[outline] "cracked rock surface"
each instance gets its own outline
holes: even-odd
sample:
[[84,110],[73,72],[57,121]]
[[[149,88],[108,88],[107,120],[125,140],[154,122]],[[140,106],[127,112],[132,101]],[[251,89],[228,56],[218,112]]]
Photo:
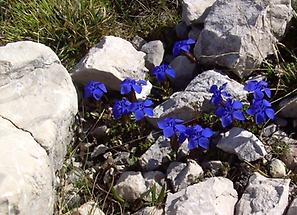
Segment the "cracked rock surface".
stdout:
[[0,134],[0,144],[2,148],[0,175],[1,182],[0,187],[1,192],[0,197],[0,212],[6,213],[6,210],[14,210],[10,213],[15,214],[17,210],[20,214],[52,214],[53,204],[53,176],[55,171],[61,167],[66,151],[66,145],[70,142],[71,136],[70,127],[74,121],[74,117],[78,110],[77,103],[77,95],[71,79],[67,71],[62,65],[55,53],[49,48],[44,45],[28,41],[22,41],[23,42],[10,43],[0,48]]

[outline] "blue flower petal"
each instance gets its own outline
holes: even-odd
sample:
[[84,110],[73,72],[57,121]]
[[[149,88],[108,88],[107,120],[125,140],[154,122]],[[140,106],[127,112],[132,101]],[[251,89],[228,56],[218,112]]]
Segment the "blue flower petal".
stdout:
[[213,131],[209,128],[205,128],[202,132],[202,135],[207,138],[211,137],[213,135]]
[[273,109],[269,108],[268,108],[264,110],[266,111],[265,112],[269,119],[273,120],[275,116],[275,113]]
[[165,127],[163,130],[163,135],[168,138],[174,135],[174,129],[171,127]]
[[140,110],[136,110],[134,113],[136,121],[140,120],[144,118],[144,114],[143,111]]
[[245,120],[245,118],[241,110],[236,110],[238,111],[234,111],[232,116],[234,116],[232,117],[238,120],[243,121]]
[[151,108],[144,108],[144,113],[148,116],[154,116],[153,109]]

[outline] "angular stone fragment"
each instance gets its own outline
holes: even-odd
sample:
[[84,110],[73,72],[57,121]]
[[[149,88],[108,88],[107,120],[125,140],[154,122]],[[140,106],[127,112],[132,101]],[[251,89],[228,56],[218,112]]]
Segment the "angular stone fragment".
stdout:
[[250,177],[248,186],[236,206],[236,210],[235,215],[270,215],[283,214],[288,204],[289,188],[290,179],[275,179],[267,178],[257,173],[256,173]]
[[192,184],[193,184],[198,181],[198,180],[203,174],[203,169],[193,160],[189,160],[187,163],[173,162],[170,164],[167,170],[167,178],[171,183],[175,192],[183,189]]
[[146,53],[145,59],[145,63],[146,67],[150,70],[154,68],[155,66],[159,66],[161,63],[163,59],[165,49],[164,51],[164,48],[163,43],[159,40],[154,40],[156,41],[151,41],[143,45],[141,49],[142,52]]
[[160,136],[157,140],[140,158],[140,163],[141,167],[145,170],[151,171],[156,169],[161,166],[164,162],[168,162],[169,160],[169,155],[171,151],[170,143],[169,143],[168,139],[162,136]]
[[203,23],[204,20],[207,15],[210,8],[216,0],[183,0],[182,3],[182,20],[188,24],[186,25],[189,25],[195,23]]
[[231,69],[234,73],[240,77],[247,77],[253,70],[253,69],[260,65],[267,56],[274,53],[274,46],[279,38],[284,35],[286,27],[292,16],[291,0],[261,0],[257,1],[249,0],[217,0],[211,8],[204,22],[204,28],[200,35],[199,39],[194,50],[195,55],[202,64],[216,64]]
[[165,205],[165,214],[168,215],[215,215],[234,215],[234,207],[237,201],[238,197],[236,190],[233,187],[233,183],[229,179],[221,177],[213,177],[207,179],[204,181],[197,184],[192,185],[174,194],[169,193]]
[[120,89],[120,82],[127,78],[135,79],[139,80],[140,79],[144,80],[146,70],[144,56],[145,58],[145,53],[136,50],[131,43],[121,38],[112,36],[105,36],[96,46],[89,50],[88,54],[86,55],[76,67],[74,72],[72,74],[72,78],[76,81],[81,83],[85,83],[91,80],[99,81],[105,84],[108,89],[119,91]]
[[164,212],[162,208],[152,207],[147,207],[145,208],[144,208],[140,210],[135,213],[132,214],[134,215],[163,215],[163,211]]
[[0,157],[1,161],[0,168],[0,214],[37,214],[52,215],[53,211],[54,195],[52,186],[53,182],[53,173],[49,158],[47,155],[45,150],[35,140],[30,133],[18,128],[11,122],[0,117]]
[[95,202],[91,201],[89,202],[88,202],[80,206],[79,208],[75,209],[71,212],[71,215],[105,215],[104,213],[98,206]]
[[273,158],[270,163],[269,168],[270,175],[275,178],[282,177],[286,176],[286,167],[284,163],[280,160],[275,158]]
[[226,152],[233,153],[231,154],[236,154],[240,160],[253,161],[263,158],[267,153],[262,142],[253,134],[250,132],[241,128],[235,127],[233,127],[233,128],[224,134],[217,145],[217,147],[221,149]]
[[213,70],[209,70],[202,73],[197,76],[190,82],[185,91],[177,92],[170,96],[170,98],[166,101],[154,108],[154,116],[147,119],[155,126],[156,126],[157,121],[163,118],[168,117],[173,117],[182,119],[186,121],[193,119],[203,112],[210,112],[216,109],[214,107],[209,101],[212,95],[209,91],[211,86],[214,84],[221,86],[222,84],[227,83],[226,91],[230,93],[233,98],[243,101],[246,100],[247,93],[243,89],[243,85],[242,85],[228,77],[228,76],[221,73]]
[[137,199],[141,197],[141,193],[142,195],[146,190],[145,180],[140,172],[127,171],[127,172],[122,173],[116,184],[114,188],[115,188],[116,192],[120,195],[127,201],[132,202]]

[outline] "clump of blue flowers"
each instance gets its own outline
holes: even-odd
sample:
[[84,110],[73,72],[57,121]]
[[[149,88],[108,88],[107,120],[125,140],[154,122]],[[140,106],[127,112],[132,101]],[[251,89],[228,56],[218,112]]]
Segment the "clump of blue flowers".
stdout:
[[[273,110],[269,101],[265,99],[266,95],[269,99],[271,96],[271,90],[267,87],[268,83],[262,80],[260,81],[253,80],[246,83],[243,89],[253,94],[253,97],[250,103],[250,107],[245,111],[248,115],[253,116],[256,123],[258,125],[265,123],[269,119],[273,120],[275,114]],[[224,91],[226,87],[226,83],[219,87],[219,86],[215,85],[211,86],[210,91],[213,94],[210,100],[211,103],[218,107],[215,113],[221,120],[221,124],[224,128],[232,124],[234,120],[244,121],[246,118],[244,115],[243,104],[239,101],[228,98],[224,101],[225,97],[230,97],[230,94]]]
[[184,122],[183,120],[167,117],[162,120],[158,121],[157,124],[160,129],[162,129],[163,133],[164,136],[168,138],[169,138],[176,134],[180,134],[184,132],[185,132],[186,128],[187,127],[182,124],[180,124]]
[[101,100],[101,99],[105,92],[106,94],[107,92],[107,90],[104,84],[99,82],[91,81],[90,81],[85,85],[84,90],[84,98],[92,98],[96,100],[97,101]]
[[160,82],[165,80],[167,76],[169,76],[173,78],[175,78],[176,75],[174,69],[173,71],[172,67],[166,64],[162,64],[159,66],[154,67],[154,68],[151,72],[151,74],[155,76],[157,81]]
[[121,118],[122,116],[126,116],[130,114],[131,112],[131,107],[132,103],[129,101],[125,99],[121,99],[123,100],[119,100],[115,101],[114,105],[112,109],[114,118],[117,119]]
[[186,131],[181,134],[179,138],[179,142],[182,143],[187,139],[188,139],[188,146],[189,150],[192,150],[196,148],[201,147],[206,150],[209,149],[209,143],[210,145],[209,139],[212,135],[213,137],[213,131],[209,128],[203,128],[203,127],[199,125],[195,125],[187,128]]

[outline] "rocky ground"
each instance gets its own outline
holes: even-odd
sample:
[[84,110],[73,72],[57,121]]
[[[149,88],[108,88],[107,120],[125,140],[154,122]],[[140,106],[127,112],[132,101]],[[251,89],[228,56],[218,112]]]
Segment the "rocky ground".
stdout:
[[[160,40],[147,41],[136,35],[132,41],[113,36],[106,36],[80,60],[69,75],[54,52],[46,46],[31,42],[17,42],[0,47],[0,73],[1,77],[0,100],[0,124],[2,152],[2,174],[0,213],[7,214],[123,214],[178,214],[267,215],[297,214],[297,158],[297,142],[296,129],[297,125],[296,74],[293,50],[288,57],[280,42],[290,33],[294,11],[289,0],[281,1],[260,1],[230,0],[204,1],[182,0],[182,21],[175,26],[175,32],[172,38],[190,43],[187,50],[176,53],[171,51],[173,45]],[[246,121],[237,120],[225,126],[216,112],[217,108],[213,101],[212,87],[226,85],[224,89],[231,98],[241,101],[246,112],[253,95],[246,90],[247,83],[254,80],[267,82],[272,96],[264,90],[275,113],[275,118],[268,114],[262,123],[250,116],[246,115]],[[193,150],[190,137],[176,148],[174,136],[168,137],[159,122],[168,117],[182,120],[185,126],[200,125],[204,128],[209,128],[213,131],[208,136],[209,148],[200,143]],[[153,101],[153,115],[146,111],[145,118],[138,120],[136,113],[117,118],[114,109],[116,102],[124,97],[122,83],[127,78],[146,81],[140,93],[125,95],[130,102],[149,100]],[[175,78],[168,73],[165,81],[161,82],[154,75],[154,68],[164,64],[174,69]],[[94,96],[86,96],[86,86],[89,81],[101,82],[107,88]],[[286,57],[288,63],[280,61]]]

